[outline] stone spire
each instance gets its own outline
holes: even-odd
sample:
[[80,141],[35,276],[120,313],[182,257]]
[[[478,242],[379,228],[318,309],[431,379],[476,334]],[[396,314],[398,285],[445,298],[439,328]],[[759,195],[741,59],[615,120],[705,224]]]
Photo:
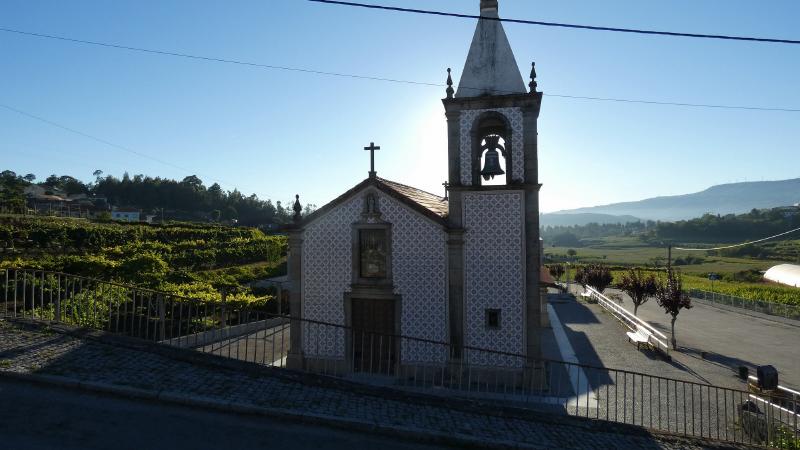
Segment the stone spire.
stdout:
[[480,13],[482,17],[478,22],[458,88],[456,97],[474,97],[486,95],[502,95],[527,93],[523,79],[501,22],[491,18],[498,18],[498,0],[480,0]]

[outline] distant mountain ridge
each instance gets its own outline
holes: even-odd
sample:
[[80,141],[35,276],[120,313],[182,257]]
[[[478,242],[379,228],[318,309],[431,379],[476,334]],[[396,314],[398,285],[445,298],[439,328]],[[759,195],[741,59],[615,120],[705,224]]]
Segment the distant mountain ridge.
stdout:
[[[677,221],[699,217],[706,213],[717,214],[739,214],[748,212],[754,208],[761,209],[793,205],[800,202],[800,178],[785,180],[732,183],[713,186],[700,192],[681,195],[655,197],[642,200],[566,210],[545,214],[541,217],[543,222],[549,221],[548,216],[562,222],[568,219],[562,216],[578,215],[574,224],[579,224],[584,220],[580,215],[591,214],[614,216],[632,216],[645,220]],[[630,220],[606,218],[608,221],[597,223],[624,223]]]
[[540,219],[540,226],[544,227],[551,226],[572,226],[576,225],[581,226],[591,223],[605,224],[612,223],[610,224],[619,223],[624,224],[630,222],[638,222],[642,220],[637,217],[626,215],[619,216],[615,215],[592,213],[545,213]]

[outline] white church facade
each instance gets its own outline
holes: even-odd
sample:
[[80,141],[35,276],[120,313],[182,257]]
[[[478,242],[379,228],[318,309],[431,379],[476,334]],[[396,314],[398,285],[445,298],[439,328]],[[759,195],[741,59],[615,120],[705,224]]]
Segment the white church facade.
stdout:
[[[384,372],[396,371],[404,365],[457,363],[468,357],[464,349],[477,348],[523,356],[519,358],[493,358],[486,352],[473,353],[468,364],[519,367],[540,356],[539,332],[542,321],[542,298],[540,294],[539,191],[537,156],[537,123],[542,96],[536,89],[535,71],[526,87],[500,20],[479,19],[457,91],[448,73],[447,97],[443,101],[448,132],[448,181],[446,198],[378,177],[373,166],[368,178],[317,211],[294,224],[289,231],[289,276],[293,284],[290,303],[291,315],[304,320],[291,322],[289,366],[308,368],[318,364],[334,364],[347,370],[366,371],[375,363]],[[481,0],[481,17],[498,17],[497,0]],[[501,180],[499,184],[486,185],[489,179]]]

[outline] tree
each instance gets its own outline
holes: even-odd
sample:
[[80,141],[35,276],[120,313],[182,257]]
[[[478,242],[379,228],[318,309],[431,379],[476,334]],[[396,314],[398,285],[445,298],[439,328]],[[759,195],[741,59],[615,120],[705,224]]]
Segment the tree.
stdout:
[[219,222],[219,221],[221,217],[221,211],[218,209],[216,209],[210,212],[212,213],[210,214],[211,218],[214,222]]
[[571,248],[567,250],[567,255],[571,257],[575,257],[577,255],[577,251],[574,249]]
[[55,188],[59,187],[59,177],[55,174],[51,174],[51,175],[47,177],[44,184],[46,187]]
[[552,241],[553,245],[561,247],[578,247],[582,245],[578,237],[574,234],[569,232],[565,232],[552,237]]
[[559,264],[553,264],[548,267],[549,272],[556,280],[560,281],[561,276],[563,276],[565,272],[565,269],[563,265]]
[[238,212],[236,208],[232,206],[229,206],[222,211],[222,216],[227,220],[234,220],[238,218]]
[[14,172],[9,170],[5,170],[0,175],[0,207],[14,211],[21,212],[25,207],[25,202],[24,187],[28,184]]
[[601,293],[613,282],[613,276],[608,267],[596,264],[592,264],[583,267],[579,267],[575,276],[575,281],[584,286],[590,286]]
[[98,169],[94,171],[93,174],[94,177],[99,180],[103,173],[103,171],[99,169]]
[[36,178],[35,174],[31,173],[29,173],[22,178],[29,183],[32,183]]
[[181,183],[182,184],[189,186],[195,191],[199,191],[206,190],[201,179],[195,175],[191,175],[184,178]]
[[689,309],[692,307],[690,298],[682,289],[682,281],[680,273],[672,269],[668,269],[667,274],[667,279],[663,282],[659,284],[656,295],[659,304],[665,311],[665,313],[671,315],[671,326],[672,336],[671,341],[673,349],[677,349],[677,343],[675,335],[675,323],[678,315],[682,309]]
[[627,273],[623,274],[619,287],[624,292],[630,297],[634,305],[634,315],[638,314],[638,307],[645,303],[648,299],[656,294],[658,290],[658,282],[653,274],[646,274],[640,269],[630,269]]

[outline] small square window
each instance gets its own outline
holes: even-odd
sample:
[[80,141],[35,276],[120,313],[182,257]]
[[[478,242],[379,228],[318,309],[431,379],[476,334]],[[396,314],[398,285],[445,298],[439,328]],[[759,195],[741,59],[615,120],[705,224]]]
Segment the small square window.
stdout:
[[493,329],[500,329],[500,309],[485,309],[486,323],[486,327]]

